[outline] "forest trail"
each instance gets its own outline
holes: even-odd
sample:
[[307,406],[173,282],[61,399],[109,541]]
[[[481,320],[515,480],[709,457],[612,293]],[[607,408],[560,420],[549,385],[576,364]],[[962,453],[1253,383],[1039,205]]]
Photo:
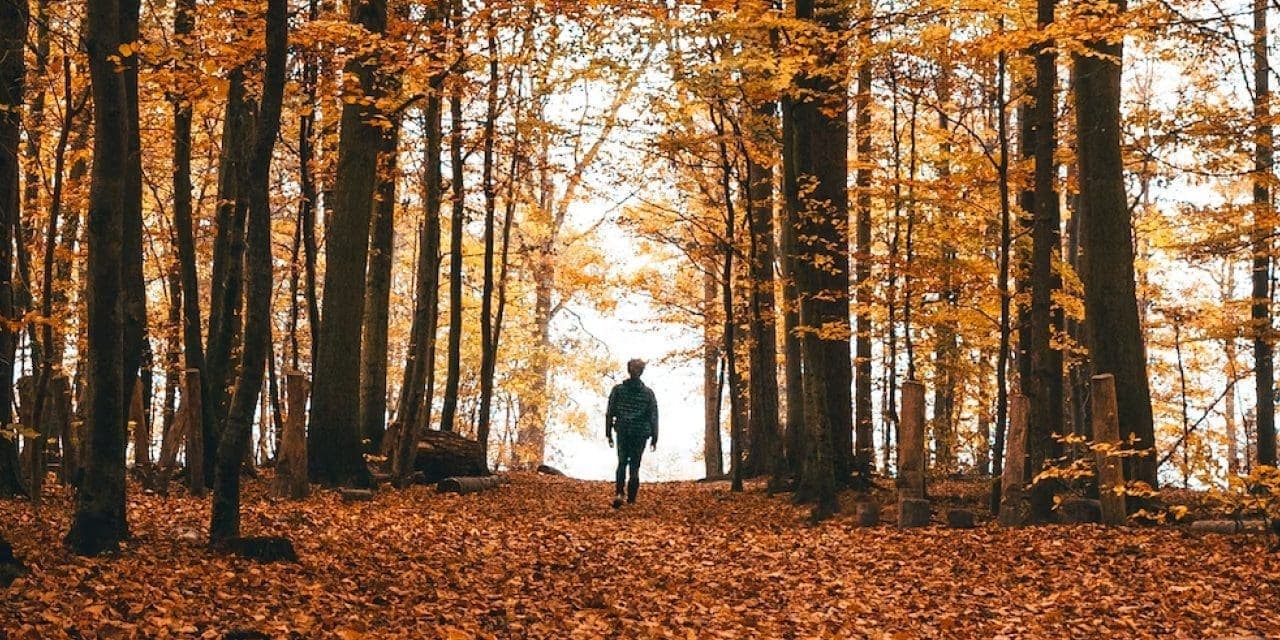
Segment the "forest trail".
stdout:
[[259,480],[246,487],[244,534],[291,536],[302,562],[266,565],[213,555],[203,547],[209,501],[130,494],[131,539],[119,557],[83,558],[68,555],[59,544],[70,510],[67,498],[50,499],[37,522],[26,502],[0,501],[4,534],[33,570],[0,600],[0,638],[220,638],[235,629],[256,630],[271,638],[945,638],[1151,637],[1204,638],[1280,635],[1280,559],[1255,538],[1194,537],[1174,529],[1108,529],[1086,525],[1001,530],[989,524],[974,530],[855,528],[847,514],[810,528],[803,509],[757,490],[733,496],[725,484],[666,483],[643,486],[638,504],[615,511],[608,506],[611,489],[606,483],[516,474],[512,483],[478,495],[442,495],[427,487],[381,492],[370,502],[342,503],[335,492],[320,491],[299,503],[269,501]]

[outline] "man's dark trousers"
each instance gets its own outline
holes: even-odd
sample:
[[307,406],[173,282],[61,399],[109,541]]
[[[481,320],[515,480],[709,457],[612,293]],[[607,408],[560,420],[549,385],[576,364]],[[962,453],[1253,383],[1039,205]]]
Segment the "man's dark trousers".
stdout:
[[[618,463],[616,474],[615,493],[621,496],[625,482],[626,484],[628,503],[634,503],[638,492],[640,482],[638,474],[645,445],[648,439],[647,434],[630,435],[620,433],[617,445]],[[627,482],[627,472],[629,468],[631,476]]]

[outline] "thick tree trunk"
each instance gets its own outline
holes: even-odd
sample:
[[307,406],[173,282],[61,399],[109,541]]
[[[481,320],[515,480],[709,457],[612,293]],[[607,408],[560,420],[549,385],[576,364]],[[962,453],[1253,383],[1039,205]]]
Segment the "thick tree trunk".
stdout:
[[[801,304],[801,325],[807,329],[802,340],[806,429],[805,458],[796,498],[816,503],[814,517],[825,517],[835,510],[835,483],[846,481],[852,469],[852,433],[851,360],[849,314],[848,203],[846,187],[848,142],[847,105],[844,75],[830,71],[844,65],[844,52],[837,46],[822,46],[817,50],[817,68],[800,74],[795,81],[804,98],[793,106],[796,176],[808,185],[803,198],[794,195],[791,199],[799,202],[797,279]],[[815,22],[827,37],[833,37],[842,27],[845,18],[838,2],[822,1],[796,3],[796,18]]]
[[[377,179],[377,162],[382,132],[376,121],[382,116],[375,105],[382,82],[378,72],[379,56],[375,53],[349,59],[344,73],[358,77],[361,96],[376,98],[372,105],[359,101],[343,104],[334,199],[329,226],[321,328],[315,355],[313,396],[308,450],[311,479],[327,486],[367,486],[370,479],[361,454],[358,392],[361,356],[360,330],[366,294],[365,281],[371,213]],[[350,4],[349,20],[373,34],[384,33],[387,23],[386,0],[366,0]]]
[[[1091,352],[1095,375],[1112,374],[1115,378],[1118,412],[1122,438],[1134,438],[1136,449],[1154,448],[1153,419],[1142,329],[1139,319],[1134,270],[1133,231],[1124,185],[1124,167],[1121,149],[1120,114],[1122,44],[1096,41],[1087,43],[1093,55],[1074,55],[1075,100],[1080,168],[1082,273],[1085,292],[1085,308],[1092,348]],[[1157,485],[1155,455],[1125,458],[1125,478]]]
[[210,544],[220,547],[239,535],[239,501],[240,453],[248,448],[256,401],[261,391],[265,364],[270,350],[272,285],[270,170],[275,141],[279,128],[286,73],[288,19],[286,0],[268,0],[266,18],[266,52],[257,129],[248,174],[250,179],[246,186],[249,204],[247,227],[247,272],[244,339],[241,358],[242,366],[232,397],[227,422],[222,431],[217,458],[210,528]]
[[17,335],[15,329],[17,319],[13,305],[12,287],[14,230],[19,218],[20,199],[19,186],[19,155],[21,117],[25,80],[24,50],[29,18],[27,0],[16,0],[0,4],[0,103],[11,107],[0,111],[0,429],[5,430],[0,436],[0,497],[10,497],[24,492],[17,454],[17,439],[8,425],[12,424],[14,358]]
[[121,42],[121,0],[93,0],[89,1],[85,40],[88,53],[94,100],[95,140],[88,222],[87,361],[88,406],[85,425],[86,429],[84,480],[76,497],[76,511],[65,542],[75,553],[93,555],[116,549],[128,533],[125,509],[125,419],[123,261],[121,253],[124,233],[126,165],[121,160],[127,152],[127,130],[136,124],[127,123],[128,106],[123,75],[117,72],[115,61]]

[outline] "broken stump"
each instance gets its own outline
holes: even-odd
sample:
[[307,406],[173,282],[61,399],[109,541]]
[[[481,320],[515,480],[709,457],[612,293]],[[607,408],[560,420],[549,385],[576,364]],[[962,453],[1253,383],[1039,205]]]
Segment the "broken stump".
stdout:
[[857,526],[862,527],[871,527],[876,526],[880,523],[881,513],[881,507],[878,503],[872,502],[861,502],[856,505],[855,518]]
[[929,525],[931,516],[929,501],[925,499],[907,498],[901,498],[898,504],[898,528],[917,528]]
[[971,529],[975,527],[975,516],[972,511],[965,509],[952,509],[947,511],[947,527],[954,529]]

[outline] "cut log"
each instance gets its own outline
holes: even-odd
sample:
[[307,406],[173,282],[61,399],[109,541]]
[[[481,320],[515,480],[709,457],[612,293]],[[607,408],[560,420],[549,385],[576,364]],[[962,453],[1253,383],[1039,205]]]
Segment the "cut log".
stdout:
[[1001,485],[998,521],[1001,526],[1015,526],[1021,524],[1024,518],[1024,487],[1027,481],[1026,436],[1029,407],[1028,398],[1019,394],[1014,394],[1010,399],[1010,423],[1005,445],[1005,455]]
[[355,489],[346,488],[338,490],[343,502],[371,501],[376,495],[374,491],[366,489]]
[[487,476],[453,477],[443,479],[437,485],[437,492],[444,493],[469,494],[497,487],[507,481],[504,477],[495,475]]
[[561,471],[555,468],[545,464],[542,464],[537,467],[537,472],[541,474],[551,475],[558,476],[564,476],[565,474]]
[[971,529],[975,527],[975,517],[972,511],[965,509],[952,509],[947,512],[947,527],[955,529]]
[[1056,519],[1062,523],[1067,524],[1102,523],[1102,506],[1100,501],[1081,498],[1067,498],[1060,503],[1056,511]]
[[862,527],[873,527],[879,525],[881,516],[881,507],[878,503],[872,502],[861,502],[856,505],[855,518],[857,526]]
[[424,432],[419,442],[415,462],[415,470],[422,473],[424,483],[435,483],[450,477],[479,476],[487,475],[488,471],[480,462],[483,456],[483,451],[479,443],[465,438],[455,433],[434,430]]
[[899,500],[898,507],[898,528],[914,528],[927,526],[930,522],[930,502],[925,499],[904,498]]
[[901,407],[902,421],[900,431],[898,487],[899,499],[923,499],[925,495],[925,392],[924,385],[914,380],[909,380],[903,383],[901,391]]
[[1197,533],[1235,534],[1236,533],[1261,533],[1266,531],[1266,523],[1261,520],[1245,520],[1225,519],[1223,520],[1201,520],[1193,522],[1190,526],[1190,530]]
[[298,557],[294,547],[288,538],[276,536],[262,536],[260,537],[241,537],[233,538],[225,544],[225,550],[237,556],[263,563],[280,562],[298,563]]

